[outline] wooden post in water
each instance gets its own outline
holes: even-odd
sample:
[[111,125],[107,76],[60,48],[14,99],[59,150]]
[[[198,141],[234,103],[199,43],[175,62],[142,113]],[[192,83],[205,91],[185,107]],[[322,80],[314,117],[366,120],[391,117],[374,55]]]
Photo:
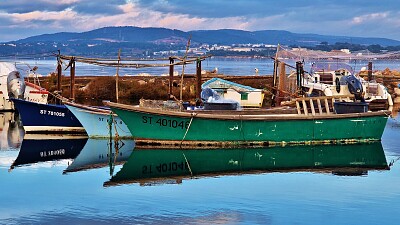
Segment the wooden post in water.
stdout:
[[169,86],[168,99],[173,99],[173,95],[172,90],[173,82],[174,64],[173,66],[174,62],[174,59],[171,57],[169,57],[170,62],[169,69]]
[[372,62],[368,62],[368,81],[371,81],[373,79],[372,74]]
[[71,65],[70,70],[70,99],[73,100],[75,99],[75,91],[74,93],[75,87],[74,89],[75,83],[75,58],[73,57],[71,58],[70,67]]
[[201,72],[201,60],[199,57],[196,61],[196,104],[198,100],[199,102],[201,98],[201,81],[202,77]]

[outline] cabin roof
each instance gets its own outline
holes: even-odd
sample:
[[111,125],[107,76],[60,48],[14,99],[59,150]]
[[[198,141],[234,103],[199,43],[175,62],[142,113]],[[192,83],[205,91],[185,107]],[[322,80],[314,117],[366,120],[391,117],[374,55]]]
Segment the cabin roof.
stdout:
[[348,70],[349,72],[353,74],[354,73],[353,69],[349,64],[341,62],[314,62],[316,63],[312,63],[310,73],[312,74],[316,72],[317,71],[326,71],[326,72],[339,70],[342,69]]
[[215,89],[219,88],[220,89],[227,89],[231,88],[237,91],[260,91],[262,90],[258,89],[248,86],[243,85],[233,82],[229,81],[219,78],[213,78],[203,83],[201,87],[203,89],[207,87]]

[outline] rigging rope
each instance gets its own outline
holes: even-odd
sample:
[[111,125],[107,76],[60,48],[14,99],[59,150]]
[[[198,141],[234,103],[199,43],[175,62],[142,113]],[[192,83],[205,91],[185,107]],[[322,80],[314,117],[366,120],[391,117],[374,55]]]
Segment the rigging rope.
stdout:
[[127,60],[121,59],[120,63],[114,59],[87,58],[81,57],[62,55],[60,55],[60,59],[67,60],[74,60],[77,62],[95,65],[102,66],[112,67],[135,68],[158,67],[167,67],[173,65],[183,65],[195,62],[198,60],[204,60],[209,57],[211,57],[210,55],[198,57],[187,57],[190,59],[183,59],[175,56],[171,58],[180,60],[179,62],[173,63],[163,63],[165,64],[159,63],[152,64],[138,63],[133,63],[136,61],[157,61],[166,60],[164,59],[156,59],[152,60],[146,59],[147,60],[139,59],[133,59]]

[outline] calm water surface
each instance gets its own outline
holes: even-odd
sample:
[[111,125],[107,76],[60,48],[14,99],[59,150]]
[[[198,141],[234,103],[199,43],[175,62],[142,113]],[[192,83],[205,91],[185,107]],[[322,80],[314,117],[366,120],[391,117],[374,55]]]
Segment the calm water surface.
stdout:
[[[235,58],[213,57],[202,61],[202,68],[204,70],[211,71],[218,67],[218,73],[229,75],[255,75],[255,68],[259,69],[259,75],[271,75],[273,72],[273,62],[271,59],[263,58]],[[17,67],[21,72],[29,69],[28,64],[31,67],[38,66],[38,73],[45,75],[56,71],[57,62],[55,58],[47,58],[45,59],[8,59],[12,62],[17,62]],[[87,64],[77,63],[76,66],[76,75],[78,76],[91,75],[108,76],[116,74],[116,68],[110,67],[104,67]],[[169,67],[155,67],[153,68],[148,68],[132,69],[120,68],[119,73],[121,76],[128,75],[149,74],[158,76],[169,74]],[[375,60],[373,63],[373,70],[383,70],[387,68],[400,71],[400,60]],[[368,61],[354,60],[343,61],[349,64],[356,73],[363,67],[367,67]],[[195,74],[195,64],[188,64],[185,68],[185,73]],[[170,62],[163,61],[145,62],[141,61],[136,63],[157,64],[167,64]],[[304,64],[306,71],[309,71],[311,64],[315,61],[305,61]],[[175,66],[175,73],[181,74],[182,70],[182,66]],[[295,60],[285,60],[287,64],[295,66]],[[62,72],[69,77],[69,70]]]
[[[399,224],[400,196],[400,148],[398,144],[400,137],[400,120],[398,116],[389,120],[381,143],[358,145],[318,146],[314,147],[308,146],[243,150],[205,150],[185,151],[135,150],[133,141],[124,141],[117,149],[109,147],[107,140],[96,140],[79,137],[63,139],[59,136],[24,136],[23,131],[13,114],[3,112],[0,116],[0,224]],[[187,168],[186,159],[191,167]]]

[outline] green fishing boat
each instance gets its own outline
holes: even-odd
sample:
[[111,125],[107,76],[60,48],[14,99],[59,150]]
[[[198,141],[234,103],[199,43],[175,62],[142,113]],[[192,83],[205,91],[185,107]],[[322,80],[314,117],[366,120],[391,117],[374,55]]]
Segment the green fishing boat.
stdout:
[[381,142],[374,142],[372,143],[338,145],[290,146],[282,147],[229,149],[185,150],[177,149],[173,150],[147,149],[135,149],[121,169],[105,185],[114,185],[126,183],[152,184],[157,183],[181,182],[185,178],[243,174],[274,172],[288,172],[305,171],[326,173],[350,176],[367,175],[368,170],[389,170],[382,146]]
[[322,113],[321,105],[317,108],[312,107],[312,113],[303,113],[299,108],[298,113],[278,113],[266,110],[235,110],[217,111],[199,110],[175,111],[133,106],[109,102],[105,102],[124,122],[140,146],[141,141],[172,144],[192,143],[198,146],[203,145],[209,146],[217,143],[222,146],[258,144],[265,146],[277,144],[309,144],[376,141],[380,140],[390,113],[389,111],[368,112],[358,113],[336,114],[327,107],[326,112]]

